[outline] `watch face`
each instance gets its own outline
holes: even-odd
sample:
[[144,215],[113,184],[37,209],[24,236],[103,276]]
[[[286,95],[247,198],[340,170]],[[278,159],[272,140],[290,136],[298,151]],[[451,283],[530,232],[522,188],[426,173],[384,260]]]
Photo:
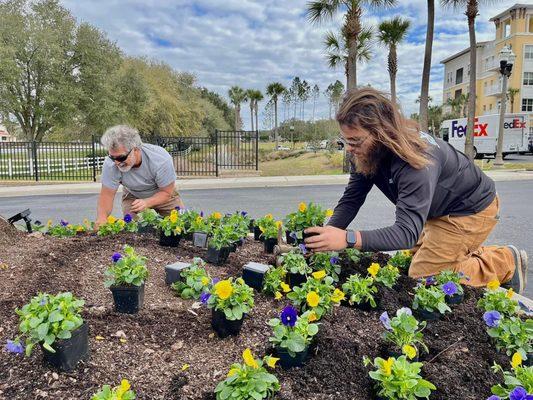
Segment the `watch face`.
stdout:
[[356,240],[355,236],[355,232],[351,230],[347,231],[347,241],[350,246],[352,246],[354,245]]

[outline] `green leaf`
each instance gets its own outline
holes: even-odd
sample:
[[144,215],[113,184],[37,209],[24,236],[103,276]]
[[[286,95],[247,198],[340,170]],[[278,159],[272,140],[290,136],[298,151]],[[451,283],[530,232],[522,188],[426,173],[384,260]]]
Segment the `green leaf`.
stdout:
[[44,342],[43,344],[43,348],[52,353],[55,353],[56,352],[48,343]]
[[59,332],[57,336],[60,339],[70,339],[72,336],[71,332],[67,330],[62,330],[64,331]]
[[49,317],[49,322],[58,322],[64,319],[64,317],[62,313],[58,310],[53,310]]
[[47,323],[41,323],[37,328],[37,335],[39,340],[44,340],[44,339],[48,333],[49,329],[49,324]]

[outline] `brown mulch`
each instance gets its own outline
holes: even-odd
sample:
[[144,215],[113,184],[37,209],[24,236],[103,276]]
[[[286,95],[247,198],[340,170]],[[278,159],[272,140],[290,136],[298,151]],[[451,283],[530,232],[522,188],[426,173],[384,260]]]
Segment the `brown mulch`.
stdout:
[[[177,249],[159,247],[156,237],[125,234],[109,238],[86,236],[64,239],[45,237],[31,237],[14,232],[14,236],[0,238],[0,262],[5,262],[9,268],[0,271],[0,344],[17,336],[18,318],[14,311],[39,292],[70,291],[87,302],[83,317],[89,323],[90,359],[69,374],[55,371],[43,363],[41,350],[37,348],[29,359],[0,350],[0,399],[88,399],[104,384],[116,385],[124,378],[130,381],[139,399],[214,399],[213,390],[217,383],[224,379],[232,363],[241,361],[242,351],[249,346],[258,357],[271,351],[268,339],[271,331],[266,322],[277,315],[287,303],[261,294],[255,295],[255,306],[246,318],[240,336],[220,339],[215,336],[210,325],[210,309],[192,307],[194,301],[178,299],[164,282],[164,266],[177,260],[190,261],[196,256],[204,256],[205,252],[183,241]],[[321,399],[372,399],[372,382],[362,362],[363,355],[374,357],[382,355],[384,345],[379,315],[385,309],[392,315],[401,306],[411,306],[413,281],[403,275],[396,290],[381,289],[380,310],[365,312],[345,307],[338,307],[322,321],[314,353],[304,367],[286,371],[276,368],[275,373],[280,381],[282,389],[276,398],[280,400]],[[508,357],[498,353],[490,343],[482,321],[482,313],[474,307],[481,291],[467,288],[464,301],[440,321],[430,323],[424,333],[431,354],[422,356],[424,376],[439,388],[430,397],[437,400],[487,398],[490,394],[490,387],[500,381],[501,377],[492,373],[490,368],[495,361],[504,366],[508,366]],[[121,250],[124,244],[133,245],[138,253],[147,257],[150,275],[146,283],[144,307],[136,316],[114,313],[111,292],[103,286],[105,270],[113,253]],[[244,264],[249,261],[274,263],[273,256],[264,254],[259,243],[249,241],[232,255],[225,266],[206,266],[212,277],[222,278],[239,275]],[[366,273],[365,269],[371,261],[386,262],[387,255],[377,254],[371,259],[363,259],[358,265],[344,266],[351,272]],[[123,344],[116,335],[119,330],[127,336]],[[96,336],[102,336],[105,340],[95,340]],[[182,372],[185,363],[191,366]]]

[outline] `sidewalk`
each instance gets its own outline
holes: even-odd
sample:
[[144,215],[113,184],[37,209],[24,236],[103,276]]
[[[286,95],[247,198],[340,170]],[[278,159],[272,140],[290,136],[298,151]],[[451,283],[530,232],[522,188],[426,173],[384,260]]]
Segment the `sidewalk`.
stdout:
[[[345,185],[348,181],[348,175],[307,175],[305,176],[250,177],[191,179],[181,179],[177,181],[178,190],[186,190],[242,188],[304,186],[321,185]],[[71,183],[36,185],[16,186],[0,186],[0,197],[33,196],[71,194],[96,194],[100,192],[101,183]],[[510,181],[533,180],[533,171],[515,170],[504,170],[500,171],[485,171],[487,175],[496,181]]]

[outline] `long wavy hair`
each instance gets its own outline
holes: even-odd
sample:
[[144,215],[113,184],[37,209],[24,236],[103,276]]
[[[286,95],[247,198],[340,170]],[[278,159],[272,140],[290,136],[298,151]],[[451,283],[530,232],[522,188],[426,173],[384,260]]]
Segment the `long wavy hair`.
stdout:
[[347,126],[353,129],[361,128],[369,132],[374,140],[416,169],[422,169],[430,163],[427,155],[428,143],[420,137],[420,131],[417,123],[403,117],[398,108],[385,94],[370,87],[349,90],[345,95],[336,116],[338,123],[342,126]]

